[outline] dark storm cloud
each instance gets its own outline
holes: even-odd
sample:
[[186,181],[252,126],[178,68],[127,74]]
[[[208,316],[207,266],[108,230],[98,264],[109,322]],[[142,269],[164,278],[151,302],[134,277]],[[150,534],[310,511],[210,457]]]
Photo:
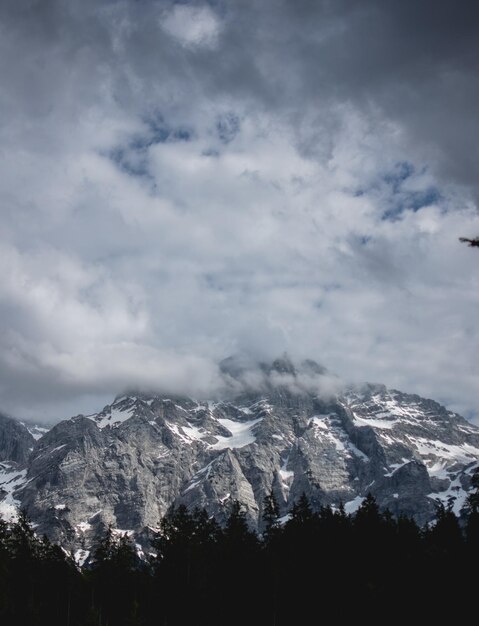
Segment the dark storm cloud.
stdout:
[[[225,34],[227,62],[219,66],[227,70],[222,77],[222,87],[228,89],[248,85],[252,95],[264,96],[267,106],[284,106],[299,111],[317,108],[320,115],[324,102],[352,102],[367,114],[375,116],[379,113],[401,125],[415,148],[432,159],[435,165],[454,179],[477,188],[477,175],[479,123],[475,110],[479,94],[479,47],[477,34],[479,27],[479,5],[475,2],[375,0],[360,2],[298,0],[294,2],[247,3],[248,10],[238,3],[228,3],[234,15]],[[262,77],[249,83],[249,77]]]
[[478,42],[479,8],[476,2],[367,0],[359,3],[352,1],[276,0],[210,3],[220,25],[217,46],[182,46],[169,29],[158,30],[158,20],[165,11],[184,7],[209,7],[200,3],[185,5],[163,2],[20,1],[3,3],[1,10],[4,38],[19,45],[2,50],[3,70],[16,97],[11,103],[29,115],[46,115],[67,97],[70,116],[109,90],[108,97],[117,98],[126,106],[138,107],[140,101],[145,109],[169,100],[177,106],[183,97],[211,97],[245,98],[292,115],[308,112],[330,120],[331,111],[325,111],[324,103],[351,102],[370,115],[381,115],[400,124],[416,148],[455,180],[477,187],[477,174],[479,122],[474,108],[479,95],[479,47]]
[[1,215],[0,258],[4,272],[0,285],[0,405],[13,412],[49,416],[80,408],[129,386],[160,387],[201,393],[217,385],[216,362],[230,353],[244,351],[262,358],[289,350],[293,356],[313,356],[348,378],[378,380],[437,397],[473,414],[477,381],[477,299],[479,275],[470,250],[457,244],[459,234],[474,235],[479,226],[476,207],[477,185],[478,10],[475,2],[312,1],[250,0],[181,3],[164,1],[8,0],[0,4]]

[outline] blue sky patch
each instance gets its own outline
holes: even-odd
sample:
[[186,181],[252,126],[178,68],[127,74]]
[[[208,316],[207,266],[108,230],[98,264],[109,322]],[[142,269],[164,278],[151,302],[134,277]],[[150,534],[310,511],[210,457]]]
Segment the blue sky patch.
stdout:
[[425,170],[418,172],[412,163],[405,161],[401,161],[396,164],[394,169],[382,176],[382,182],[385,183],[390,194],[388,201],[388,206],[381,216],[383,220],[395,220],[399,218],[404,211],[411,211],[416,212],[422,208],[436,204],[442,200],[443,196],[437,187],[433,185],[424,186],[424,189],[408,189],[408,183],[416,176],[420,176],[424,174]]
[[135,134],[128,143],[123,146],[117,146],[108,153],[108,157],[123,171],[131,176],[147,177],[152,178],[148,168],[148,151],[150,147],[163,143],[171,143],[191,140],[193,133],[192,129],[182,126],[171,126],[166,123],[161,115],[157,115],[148,118],[144,118],[145,132]]
[[234,140],[240,131],[240,121],[238,117],[232,113],[230,113],[219,116],[216,123],[216,129],[218,137],[222,143],[227,144]]

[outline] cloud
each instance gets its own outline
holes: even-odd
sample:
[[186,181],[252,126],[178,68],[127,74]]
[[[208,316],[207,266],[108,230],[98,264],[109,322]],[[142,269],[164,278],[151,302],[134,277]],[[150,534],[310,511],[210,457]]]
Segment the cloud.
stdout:
[[132,2],[19,2],[0,6],[1,142],[0,208],[2,217],[0,303],[0,406],[13,413],[45,419],[93,409],[126,387],[161,387],[198,394],[218,387],[217,362],[238,351],[263,361],[287,350],[295,359],[313,357],[346,380],[375,381],[439,399],[473,417],[476,413],[479,269],[474,251],[457,243],[457,237],[479,232],[475,178],[477,118],[472,108],[479,88],[475,69],[474,3],[452,12],[450,3],[320,2],[276,0],[209,3]]
[[200,47],[215,48],[220,30],[220,23],[217,17],[208,5],[200,6],[174,5],[170,10],[166,11],[161,21],[161,25],[164,30],[175,38],[186,47]]

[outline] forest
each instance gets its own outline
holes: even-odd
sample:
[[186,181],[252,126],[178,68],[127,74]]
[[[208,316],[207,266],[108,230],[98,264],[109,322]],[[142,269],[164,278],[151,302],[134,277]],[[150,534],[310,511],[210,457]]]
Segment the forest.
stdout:
[[15,523],[0,522],[0,624],[24,626],[174,626],[178,625],[209,626],[234,624],[278,626],[300,624],[318,624],[365,618],[370,622],[427,617],[428,621],[443,618],[451,612],[457,619],[471,611],[474,599],[479,548],[479,474],[474,474],[472,490],[461,520],[454,514],[452,499],[446,504],[436,501],[437,513],[435,522],[423,528],[407,517],[394,518],[388,511],[381,511],[370,494],[355,513],[347,516],[343,508],[324,507],[315,513],[304,494],[290,511],[289,519],[280,523],[277,504],[272,494],[264,500],[263,531],[260,536],[248,527],[246,515],[238,503],[234,503],[225,527],[221,527],[202,510],[188,511],[184,506],[174,509],[162,520],[148,556],[140,559],[128,535],[118,536],[109,527],[97,547],[91,564],[81,569],[63,549],[37,534],[23,512]]

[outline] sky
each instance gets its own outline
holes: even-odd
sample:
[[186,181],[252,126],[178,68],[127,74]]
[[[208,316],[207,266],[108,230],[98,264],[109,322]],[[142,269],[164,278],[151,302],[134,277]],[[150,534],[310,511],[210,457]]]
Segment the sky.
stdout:
[[0,408],[7,413],[44,422],[98,409],[126,388],[159,389],[199,396],[213,392],[218,383],[218,361],[234,353],[265,360],[286,352],[294,359],[313,358],[347,382],[373,381],[435,399],[473,420],[479,421],[479,251],[458,242],[458,236],[479,236],[479,117],[476,110],[479,97],[479,6],[475,1],[411,0],[217,0],[189,2],[162,0],[5,0],[0,3]]

